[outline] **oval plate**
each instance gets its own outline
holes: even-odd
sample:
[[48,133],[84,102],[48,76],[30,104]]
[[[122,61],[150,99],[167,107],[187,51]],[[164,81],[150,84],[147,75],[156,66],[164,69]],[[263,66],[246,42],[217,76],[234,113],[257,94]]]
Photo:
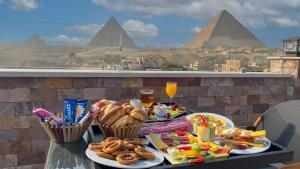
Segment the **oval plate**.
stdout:
[[[200,113],[196,113],[190,114],[186,116],[185,116],[188,120],[189,122],[189,119],[194,115],[198,115],[196,114],[203,115],[207,115],[215,117],[225,121],[227,123],[227,127],[230,128],[234,127],[234,123],[228,118],[224,116],[218,114],[205,112],[198,112]],[[195,135],[196,135],[198,134],[194,131],[190,132]]]
[[96,155],[95,151],[89,150],[91,149],[86,149],[86,153],[87,157],[93,161],[106,166],[118,168],[148,168],[156,166],[160,164],[164,161],[164,157],[161,153],[156,150],[149,147],[146,147],[146,149],[154,153],[155,155],[155,159],[153,160],[145,160],[141,161],[141,160],[134,164],[130,165],[123,165],[113,160],[108,159],[100,157]]

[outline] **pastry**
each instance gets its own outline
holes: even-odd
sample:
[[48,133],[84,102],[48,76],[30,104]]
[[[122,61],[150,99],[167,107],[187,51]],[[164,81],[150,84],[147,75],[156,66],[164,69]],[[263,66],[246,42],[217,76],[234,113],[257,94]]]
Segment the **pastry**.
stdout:
[[130,115],[126,115],[122,117],[115,122],[112,126],[113,127],[120,128],[125,127],[129,125],[133,124],[133,119]]
[[125,114],[125,113],[122,107],[120,106],[116,106],[106,111],[102,118],[102,120],[103,124],[107,125],[111,125],[120,118],[124,116]]
[[122,105],[122,106],[124,110],[125,114],[129,115],[130,113],[130,112],[135,108],[128,103],[125,103],[123,104]]
[[142,122],[146,121],[146,116],[144,112],[140,109],[134,108],[136,109],[134,109],[130,112],[130,116],[136,119],[141,121]]
[[116,140],[109,142],[104,145],[103,150],[105,153],[111,153],[120,149],[122,145],[122,141],[120,140]]
[[155,155],[151,152],[146,149],[141,147],[142,146],[139,146],[135,148],[134,151],[134,152],[143,158],[150,160],[153,160],[155,157]]
[[139,158],[138,157],[135,153],[123,153],[125,154],[121,154],[116,157],[116,161],[121,164],[128,165],[133,164],[137,162]]
[[138,138],[125,138],[124,141],[125,144],[129,144],[138,145],[142,144],[142,140]]
[[89,149],[94,151],[98,150],[102,150],[103,146],[102,144],[98,143],[90,143],[88,146]]
[[116,158],[112,155],[101,151],[96,151],[96,155],[100,157],[109,159],[113,160]]

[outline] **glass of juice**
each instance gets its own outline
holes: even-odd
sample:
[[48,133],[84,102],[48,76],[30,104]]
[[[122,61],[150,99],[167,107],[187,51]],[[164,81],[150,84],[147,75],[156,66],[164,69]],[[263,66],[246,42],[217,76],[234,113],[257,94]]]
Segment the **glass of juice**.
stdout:
[[177,83],[175,82],[167,82],[166,85],[166,92],[170,99],[170,103],[172,103],[172,100],[177,91]]
[[143,106],[147,109],[147,108],[151,107],[152,103],[153,105],[154,99],[154,90],[148,89],[144,89],[140,90],[140,101]]

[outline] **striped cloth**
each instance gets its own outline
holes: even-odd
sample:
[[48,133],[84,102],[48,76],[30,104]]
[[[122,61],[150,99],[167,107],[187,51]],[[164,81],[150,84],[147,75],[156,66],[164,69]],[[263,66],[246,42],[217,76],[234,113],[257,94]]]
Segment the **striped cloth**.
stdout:
[[140,136],[144,136],[149,134],[152,133],[164,133],[180,129],[189,132],[193,131],[193,128],[191,123],[184,117],[180,117],[169,121],[164,122],[160,122],[144,123],[140,131]]

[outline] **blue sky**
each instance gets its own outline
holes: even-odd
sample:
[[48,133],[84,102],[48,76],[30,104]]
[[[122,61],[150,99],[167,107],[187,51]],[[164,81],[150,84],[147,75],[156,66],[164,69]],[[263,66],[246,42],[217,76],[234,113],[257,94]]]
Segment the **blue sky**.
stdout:
[[91,38],[111,16],[115,16],[119,22],[130,35],[138,46],[142,47],[146,46],[153,47],[181,47],[186,43],[200,30],[204,27],[211,18],[223,9],[226,9],[240,21],[263,42],[270,47],[281,47],[281,40],[288,37],[295,36],[300,36],[300,13],[298,9],[300,8],[300,0],[291,0],[287,1],[277,0],[233,0],[227,1],[211,0],[114,0],[43,0],[0,0],[0,43],[4,43],[16,41],[23,42],[35,33],[40,35],[48,44],[86,44]]

